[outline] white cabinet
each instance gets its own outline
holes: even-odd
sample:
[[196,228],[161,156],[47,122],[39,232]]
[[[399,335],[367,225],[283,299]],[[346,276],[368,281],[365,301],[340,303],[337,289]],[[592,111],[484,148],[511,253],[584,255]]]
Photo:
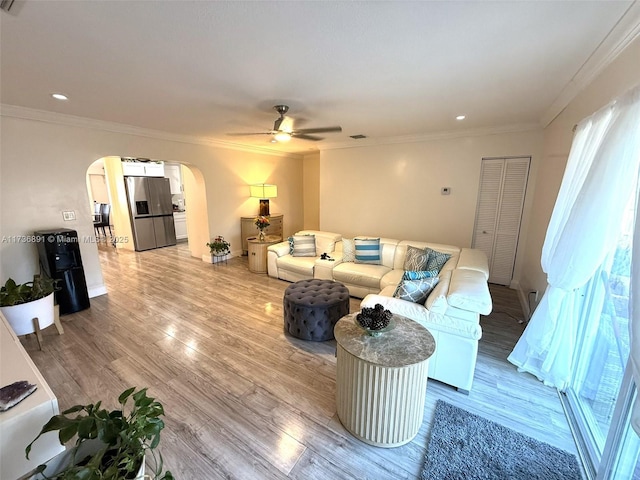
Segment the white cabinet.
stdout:
[[170,180],[170,184],[171,194],[182,194],[182,183],[180,165],[165,164],[164,169],[164,176]]
[[122,162],[123,174],[125,176],[143,176],[164,177],[164,167],[163,163],[149,162]]
[[174,222],[176,235],[176,240],[183,240],[188,238],[187,226],[186,217],[186,212],[174,212],[173,214],[174,218]]
[[59,413],[56,397],[12,330],[4,316],[0,312],[0,386],[8,385],[18,381],[25,380],[37,386],[36,391],[18,404],[7,411],[0,413],[0,479],[15,479],[25,474],[64,450],[64,446],[60,445],[57,434],[49,431],[35,443],[29,461],[25,457],[24,450],[27,444],[33,440],[50,417]]

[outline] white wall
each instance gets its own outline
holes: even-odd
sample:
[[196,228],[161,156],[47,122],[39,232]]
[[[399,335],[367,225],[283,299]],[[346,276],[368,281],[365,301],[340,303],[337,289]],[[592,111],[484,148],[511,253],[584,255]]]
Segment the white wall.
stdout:
[[544,131],[544,153],[538,169],[536,185],[527,243],[523,256],[523,274],[519,277],[522,302],[528,291],[539,291],[539,298],[546,288],[546,276],[541,268],[540,259],[546,231],[559,189],[573,138],[573,126],[640,82],[640,38],[638,38],[628,47],[569,104],[563,111]]
[[[338,232],[346,236],[361,235],[374,235],[399,239],[428,241],[467,247],[471,247],[482,157],[533,156],[519,246],[521,250],[527,237],[527,227],[536,169],[542,154],[542,130],[531,131],[436,139],[413,143],[369,146],[349,149],[322,151],[320,162],[320,223],[323,230]],[[440,193],[441,187],[451,187],[451,194],[444,196]],[[519,275],[520,260],[518,256],[515,275]]]
[[[285,235],[303,227],[302,170],[302,157],[268,155],[246,151],[239,151],[207,145],[159,139],[140,135],[102,130],[91,122],[87,122],[88,127],[55,123],[17,117],[13,109],[3,110],[0,119],[0,236],[30,235],[36,229],[62,227],[76,229],[80,237],[93,236],[93,225],[86,180],[87,168],[97,159],[113,155],[151,158],[195,165],[202,173],[206,184],[208,210],[208,229],[211,235],[220,234],[236,245],[240,245],[240,216],[258,214],[258,200],[249,198],[248,184],[264,182],[278,184],[278,198],[272,200],[272,211],[284,213]],[[37,269],[37,251],[31,243],[5,241],[0,244],[0,274],[2,283],[9,276],[19,281],[27,281]],[[100,293],[104,286],[95,243],[81,243],[81,252],[88,286],[93,293]],[[61,210],[76,210],[76,221],[63,222]],[[75,118],[74,124],[83,123]],[[203,245],[201,255],[207,248]],[[29,116],[38,116],[29,111]]]
[[303,187],[304,209],[304,222],[303,229],[316,230],[320,228],[319,186],[320,182],[319,174],[320,172],[320,155],[318,151],[304,156],[303,165]]

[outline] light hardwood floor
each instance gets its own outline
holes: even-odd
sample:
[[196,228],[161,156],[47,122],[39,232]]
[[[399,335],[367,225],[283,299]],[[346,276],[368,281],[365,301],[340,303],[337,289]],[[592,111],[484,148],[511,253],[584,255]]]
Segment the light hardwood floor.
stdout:
[[[91,299],[91,309],[61,318],[66,332],[60,337],[53,328],[44,331],[43,351],[38,351],[35,338],[23,338],[23,344],[59,399],[60,408],[102,399],[112,407],[119,392],[130,386],[145,386],[165,407],[166,415],[161,448],[167,467],[180,479],[415,479],[419,476],[436,400],[442,399],[575,454],[575,447],[556,392],[527,374],[519,373],[506,359],[522,330],[522,314],[514,291],[491,285],[495,312],[482,319],[483,333],[473,389],[468,396],[435,381],[429,380],[423,426],[412,443],[391,450],[369,446],[353,438],[340,424],[335,411],[335,341],[319,343],[302,341],[283,335],[282,296],[289,283],[249,272],[246,257],[229,259],[228,263],[210,265],[190,256],[185,244],[172,247],[140,253],[120,251],[101,245],[99,254],[109,294]],[[358,311],[360,300],[351,299],[351,311]]]

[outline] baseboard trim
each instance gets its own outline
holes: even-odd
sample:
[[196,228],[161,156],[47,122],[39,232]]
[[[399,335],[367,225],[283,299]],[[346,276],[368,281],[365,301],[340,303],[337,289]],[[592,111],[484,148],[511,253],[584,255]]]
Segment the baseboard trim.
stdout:
[[524,314],[527,321],[531,316],[531,311],[528,300],[527,295],[522,289],[518,281],[512,281],[511,288],[515,289]]
[[99,296],[104,295],[108,293],[106,287],[103,283],[102,285],[94,287],[88,288],[88,294],[89,298],[93,298]]

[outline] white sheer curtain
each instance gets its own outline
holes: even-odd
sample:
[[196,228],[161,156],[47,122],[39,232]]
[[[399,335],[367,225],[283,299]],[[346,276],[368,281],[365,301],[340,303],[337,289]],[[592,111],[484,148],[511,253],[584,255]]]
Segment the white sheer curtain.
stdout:
[[640,86],[636,88],[584,120],[578,125],[560,189],[547,231],[541,259],[543,271],[547,274],[547,287],[542,299],[523,334],[508,359],[520,369],[532,373],[547,384],[564,390],[569,382],[573,367],[578,331],[578,311],[582,304],[579,289],[589,281],[618,240],[623,213],[637,179],[640,160]]
[[630,335],[631,343],[629,359],[638,393],[632,410],[631,421],[632,427],[639,436],[640,434],[640,180],[639,182],[636,201],[634,235],[632,251],[631,278],[630,311]]

